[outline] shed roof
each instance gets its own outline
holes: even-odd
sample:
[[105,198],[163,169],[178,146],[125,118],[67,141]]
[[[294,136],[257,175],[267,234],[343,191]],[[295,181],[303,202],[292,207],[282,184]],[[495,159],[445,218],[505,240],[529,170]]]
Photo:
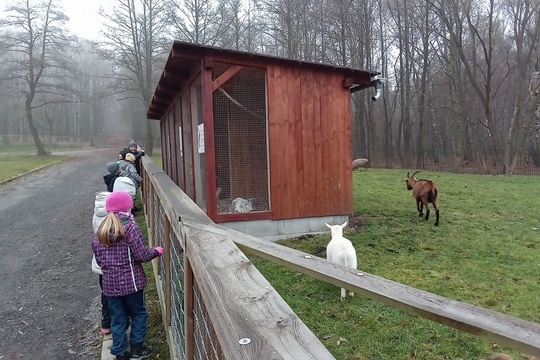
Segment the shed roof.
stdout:
[[191,79],[194,71],[198,70],[202,59],[217,57],[221,58],[226,57],[232,61],[235,60],[246,62],[254,61],[266,63],[279,63],[301,67],[311,68],[315,71],[333,71],[343,73],[344,77],[352,80],[350,86],[357,85],[367,85],[371,82],[372,78],[379,74],[378,72],[357,69],[334,65],[303,61],[262,54],[215,47],[178,41],[174,41],[167,61],[159,81],[152,98],[147,114],[147,119],[160,119],[178,93]]

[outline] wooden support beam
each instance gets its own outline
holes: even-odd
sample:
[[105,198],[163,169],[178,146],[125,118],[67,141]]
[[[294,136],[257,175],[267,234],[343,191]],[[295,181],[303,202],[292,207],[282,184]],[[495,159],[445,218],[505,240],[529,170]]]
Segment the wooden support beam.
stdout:
[[220,87],[231,78],[240,71],[243,67],[237,65],[233,65],[228,69],[224,72],[217,78],[213,81],[212,90],[213,91],[214,91]]

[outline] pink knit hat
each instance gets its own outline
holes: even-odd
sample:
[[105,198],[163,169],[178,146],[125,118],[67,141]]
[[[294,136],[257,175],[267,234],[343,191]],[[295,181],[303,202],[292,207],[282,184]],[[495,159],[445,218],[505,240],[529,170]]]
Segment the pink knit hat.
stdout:
[[110,193],[106,199],[106,212],[130,211],[133,206],[133,202],[131,196],[127,192],[123,191],[117,191]]

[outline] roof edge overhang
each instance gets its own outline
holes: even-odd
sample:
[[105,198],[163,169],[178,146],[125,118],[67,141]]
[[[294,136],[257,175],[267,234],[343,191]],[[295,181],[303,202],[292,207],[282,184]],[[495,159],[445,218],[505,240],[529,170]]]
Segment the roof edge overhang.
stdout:
[[299,67],[303,67],[326,71],[342,72],[344,79],[344,86],[351,87],[351,94],[353,89],[373,87],[372,80],[381,73],[378,72],[320,63],[283,58],[275,56],[214,47],[178,41],[174,41],[162,74],[153,95],[147,114],[147,119],[161,119],[177,95],[187,84],[189,80],[193,78],[193,71],[200,71],[201,62],[211,59],[240,59],[244,61],[254,61],[265,63],[279,63]]

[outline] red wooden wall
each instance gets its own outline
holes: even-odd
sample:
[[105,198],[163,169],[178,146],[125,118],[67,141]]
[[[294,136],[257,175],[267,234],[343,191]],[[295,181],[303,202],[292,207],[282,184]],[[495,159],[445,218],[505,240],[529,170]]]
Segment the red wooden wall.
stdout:
[[352,196],[350,110],[350,99],[349,88],[343,87],[343,75],[335,72],[315,72],[297,67],[274,65],[268,65],[268,95],[270,184],[272,211],[272,219],[351,214],[353,209]]
[[[338,71],[315,71],[311,68],[275,63],[255,64],[267,68],[268,114],[268,142],[269,152],[271,219],[280,219],[349,214],[353,212],[352,192],[350,108],[350,89],[344,86],[344,75]],[[167,116],[161,119],[162,135],[162,145],[166,145],[167,133],[171,141],[170,148],[164,151],[164,169],[190,197],[196,195],[193,186],[192,162],[189,158],[193,144],[189,129],[190,121],[183,118],[190,115],[187,104],[180,99],[187,100],[186,88],[182,90],[183,96],[175,98]],[[178,138],[177,132],[180,120],[183,126],[184,157],[179,159]],[[233,214],[232,220],[239,220],[238,215],[248,220],[257,214]],[[209,209],[215,208],[215,199],[206,198]],[[202,169],[204,176],[215,176],[212,169]],[[212,111],[212,105],[203,107],[205,112]],[[207,158],[206,165],[215,164],[214,160]],[[226,221],[221,214],[219,221]],[[201,76],[208,82],[208,76]],[[205,97],[203,90],[203,100],[208,101]],[[170,151],[171,159],[167,156]],[[205,132],[212,129],[205,128]]]

